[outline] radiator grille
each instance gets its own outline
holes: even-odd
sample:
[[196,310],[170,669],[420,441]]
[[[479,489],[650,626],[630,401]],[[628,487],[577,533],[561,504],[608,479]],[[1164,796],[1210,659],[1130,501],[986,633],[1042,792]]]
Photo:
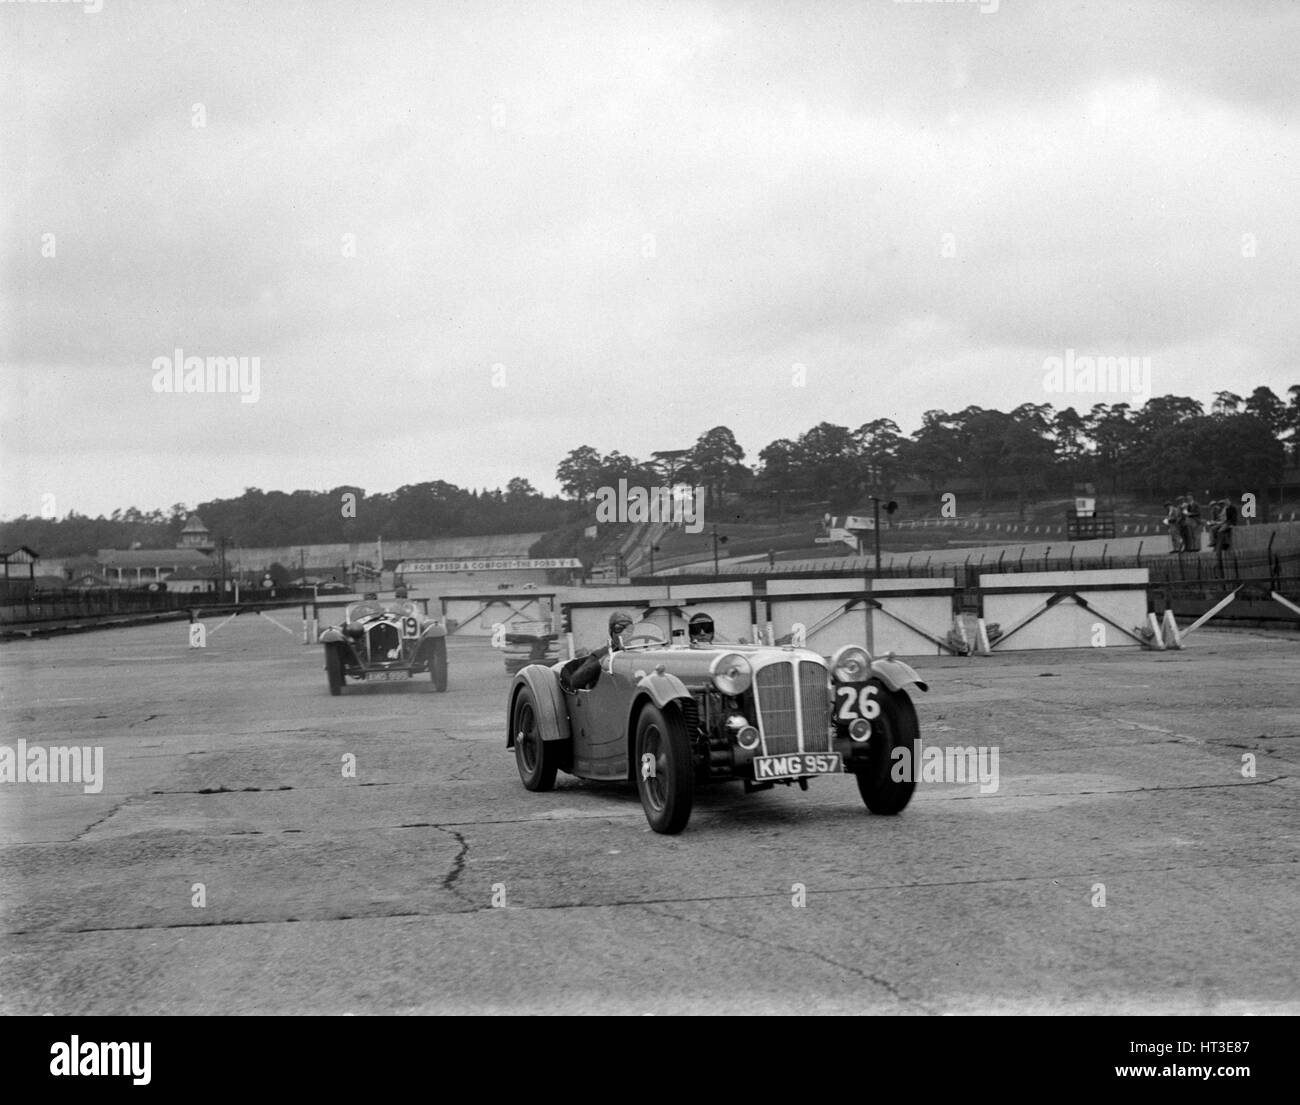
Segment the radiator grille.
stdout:
[[781,661],[761,668],[756,672],[755,687],[765,754],[776,755],[799,751],[797,724],[797,707],[793,682],[794,668],[789,662]]
[[386,662],[397,657],[390,658],[388,654],[391,650],[398,649],[400,645],[400,639],[397,627],[386,622],[377,624],[370,629],[368,635],[370,659],[371,663]]
[[800,705],[803,722],[803,752],[829,752],[831,748],[830,721],[830,705],[827,669],[822,665],[809,661],[802,661],[799,666],[799,683]]
[[[831,750],[829,689],[826,667],[813,661],[778,661],[760,668],[755,675],[755,692],[763,741],[763,754],[779,755],[797,752],[827,752]],[[799,737],[802,721],[802,743]]]

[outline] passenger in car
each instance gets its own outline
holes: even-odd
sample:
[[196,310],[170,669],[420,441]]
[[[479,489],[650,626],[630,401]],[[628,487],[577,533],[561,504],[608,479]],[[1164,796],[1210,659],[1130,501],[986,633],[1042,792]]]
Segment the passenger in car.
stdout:
[[691,617],[688,626],[688,639],[691,647],[705,648],[712,647],[714,643],[715,627],[711,616],[705,613],[697,613]]

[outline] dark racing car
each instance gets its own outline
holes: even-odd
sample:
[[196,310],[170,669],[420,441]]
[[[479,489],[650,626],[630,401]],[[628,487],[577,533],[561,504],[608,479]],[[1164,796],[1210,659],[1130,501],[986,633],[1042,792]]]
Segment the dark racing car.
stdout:
[[897,814],[907,805],[915,786],[911,771],[895,771],[894,750],[908,748],[908,763],[914,762],[920,725],[907,688],[928,689],[911,667],[892,658],[874,659],[860,646],[844,646],[829,659],[804,648],[749,645],[698,647],[669,645],[657,628],[645,622],[611,639],[611,649],[551,666],[529,665],[517,674],[508,693],[506,746],[513,748],[520,778],[527,790],[549,791],[561,770],[585,779],[635,781],[649,825],[658,833],[679,833],[688,822],[698,784],[740,779],[747,792],[796,783],[806,791],[809,779],[820,775],[853,774],[864,803],[873,814]]
[[428,671],[436,691],[443,692],[447,686],[447,628],[413,600],[403,598],[389,601],[368,599],[347,606],[343,623],[323,630],[317,639],[324,647],[326,669],[330,693],[338,696],[349,679],[360,682],[403,681]]

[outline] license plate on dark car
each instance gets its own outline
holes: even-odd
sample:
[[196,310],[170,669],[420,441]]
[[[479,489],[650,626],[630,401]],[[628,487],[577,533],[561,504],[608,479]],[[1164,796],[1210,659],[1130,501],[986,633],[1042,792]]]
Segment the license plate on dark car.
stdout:
[[392,671],[378,671],[372,672],[367,675],[367,680],[372,681],[397,681],[411,679],[411,673],[407,670],[394,670]]
[[757,757],[752,761],[755,781],[773,780],[823,774],[839,773],[843,772],[842,757],[837,753],[795,753],[785,755]]

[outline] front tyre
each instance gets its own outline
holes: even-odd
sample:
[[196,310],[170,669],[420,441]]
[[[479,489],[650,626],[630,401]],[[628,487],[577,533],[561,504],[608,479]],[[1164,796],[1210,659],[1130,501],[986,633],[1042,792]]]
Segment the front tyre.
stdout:
[[325,647],[325,665],[330,695],[339,696],[345,683],[343,659],[340,646],[332,644]]
[[[891,691],[877,679],[873,681],[878,687],[875,699],[880,705],[880,715],[871,721],[872,731],[867,752],[867,762],[856,769],[856,778],[860,795],[871,814],[894,815],[906,807],[913,793],[919,768],[917,761],[919,725],[914,705],[906,693]],[[906,755],[894,755],[897,749],[907,749]]]
[[523,785],[529,791],[549,791],[554,788],[560,755],[559,742],[543,741],[538,720],[540,707],[531,688],[524,686],[520,690],[515,701],[511,722],[517,768]]
[[681,833],[688,821],[693,808],[694,770],[686,726],[680,711],[671,705],[664,711],[648,703],[638,716],[634,745],[634,767],[639,795],[649,824],[654,831],[665,834]]
[[435,691],[440,692],[445,692],[447,688],[447,647],[445,638],[435,638],[430,641],[429,646],[428,668]]

